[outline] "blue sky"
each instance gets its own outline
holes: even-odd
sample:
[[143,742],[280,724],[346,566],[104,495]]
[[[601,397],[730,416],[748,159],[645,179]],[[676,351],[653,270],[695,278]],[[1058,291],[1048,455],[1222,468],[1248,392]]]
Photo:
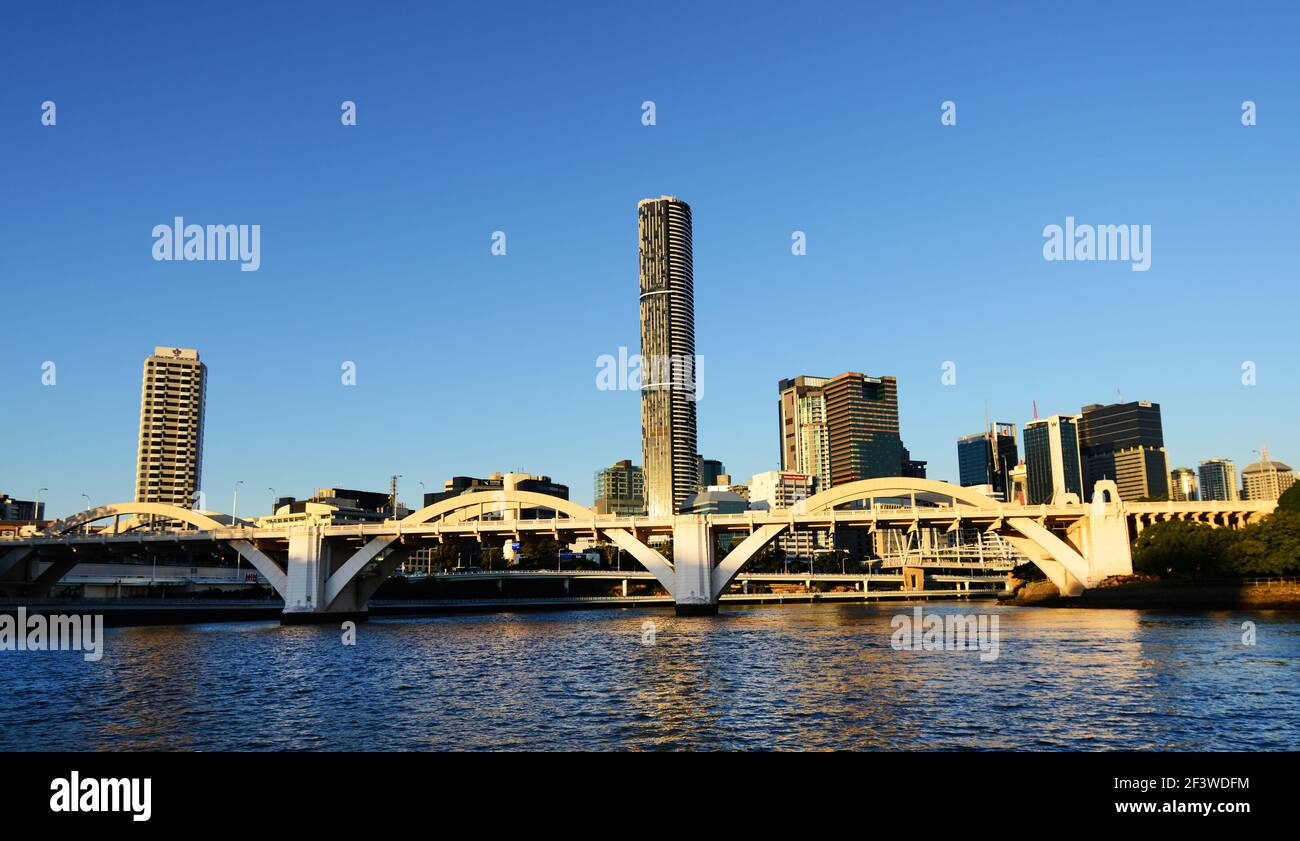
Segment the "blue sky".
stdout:
[[[1029,418],[1123,397],[1160,402],[1173,466],[1222,455],[1244,464],[1263,443],[1274,457],[1300,467],[1296,233],[1300,225],[1300,60],[1293,44],[1300,16],[1291,4],[665,4],[224,4],[180,10],[172,4],[6,4],[0,15],[0,271],[6,299],[0,374],[6,444],[0,457],[0,490],[28,500],[42,486],[55,514],[132,496],[142,359],[157,345],[197,346],[210,369],[203,483],[211,507],[224,510],[239,479],[242,513],[267,511],[271,492],[304,496],[320,485],[381,489],[399,472],[406,501],[450,476],[519,468],[551,475],[589,503],[593,470],[624,457],[640,461],[639,394],[596,390],[596,357],[638,346],[636,200],[675,193],[694,207],[697,350],[704,360],[699,445],[741,479],[777,465],[776,383],[781,377],[854,371],[898,376],[903,439],[935,478],[956,479],[955,438],[980,429],[985,414],[1021,425]],[[1152,225],[1152,269],[1139,274],[1123,263],[1046,263],[1041,230],[1070,216],[1087,223]],[[236,263],[154,262],[150,230],[178,215],[198,224],[261,224],[261,270],[241,273]],[[358,126],[340,125],[341,101],[357,103]],[[1241,125],[1241,102],[1257,102],[1258,126]],[[57,126],[40,125],[42,101],[57,102]],[[940,126],[942,101],[957,103],[957,126]],[[507,232],[507,256],[490,255],[492,231]],[[808,254],[789,253],[793,230],[807,232]],[[642,101],[657,103],[657,126],[641,125]],[[356,362],[357,386],[340,384],[342,362]],[[57,363],[57,386],[41,385],[44,361]],[[956,363],[957,385],[941,384],[943,362]],[[1256,363],[1256,385],[1241,384],[1244,361]]]

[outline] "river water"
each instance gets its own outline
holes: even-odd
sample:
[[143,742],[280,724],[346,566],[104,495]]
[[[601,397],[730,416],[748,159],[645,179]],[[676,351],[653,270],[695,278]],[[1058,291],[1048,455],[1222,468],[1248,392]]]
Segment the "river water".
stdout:
[[[344,646],[339,626],[285,627],[270,622],[106,629],[103,660],[89,663],[77,652],[0,652],[0,750],[173,750],[622,749],[1086,749],[1300,750],[1300,614],[1284,612],[1197,613],[1000,607],[964,604],[924,604],[926,614],[986,613],[997,617],[997,659],[981,659],[979,651],[904,651],[892,647],[896,613],[914,618],[914,605],[846,604],[725,608],[718,617],[677,618],[661,610],[580,611],[378,619],[357,626],[355,646]],[[1255,622],[1255,645],[1243,644],[1243,622]]]

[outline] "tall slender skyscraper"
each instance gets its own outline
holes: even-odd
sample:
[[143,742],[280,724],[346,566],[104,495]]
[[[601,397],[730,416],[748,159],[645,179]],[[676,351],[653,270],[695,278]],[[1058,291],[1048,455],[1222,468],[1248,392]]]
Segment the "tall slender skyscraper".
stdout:
[[136,501],[169,503],[188,508],[193,507],[201,484],[202,445],[206,383],[206,366],[200,361],[197,350],[173,347],[156,347],[153,355],[144,361],[136,487]]
[[638,205],[640,256],[640,316],[641,322],[643,459],[648,513],[651,517],[676,513],[688,497],[699,491],[697,466],[696,369],[693,293],[692,219],[690,206],[674,197],[664,196],[657,199],[642,199]]

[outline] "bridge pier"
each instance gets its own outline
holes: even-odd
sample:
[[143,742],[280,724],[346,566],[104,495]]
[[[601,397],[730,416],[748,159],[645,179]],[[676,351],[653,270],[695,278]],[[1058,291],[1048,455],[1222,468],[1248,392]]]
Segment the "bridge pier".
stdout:
[[673,533],[673,552],[674,586],[671,591],[674,597],[676,616],[693,616],[716,615],[719,601],[713,591],[714,547],[712,531],[704,515],[682,515],[675,518]]
[[372,538],[361,548],[349,553],[347,543],[327,541],[318,525],[293,528],[289,536],[287,562],[281,595],[285,604],[282,616],[282,624],[334,623],[347,620],[362,621],[368,618],[368,600],[407,553],[399,550],[390,552],[371,576],[361,572],[394,543],[393,538]]

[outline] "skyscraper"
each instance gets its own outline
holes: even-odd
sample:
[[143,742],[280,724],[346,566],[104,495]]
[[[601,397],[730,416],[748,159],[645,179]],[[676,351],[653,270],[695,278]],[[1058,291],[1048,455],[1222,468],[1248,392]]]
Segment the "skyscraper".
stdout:
[[1115,480],[1121,498],[1126,500],[1167,498],[1169,493],[1169,468],[1163,440],[1160,406],[1147,400],[1106,405],[1094,404],[1083,407],[1079,428],[1080,454],[1083,462],[1084,498],[1090,500],[1095,483],[1100,479]]
[[1003,501],[1009,501],[1011,472],[1018,462],[1015,424],[997,422],[983,432],[958,438],[958,452],[960,484],[967,487],[987,485],[992,488],[994,496]]
[[1027,504],[1050,504],[1058,500],[1062,494],[1072,493],[1082,500],[1082,487],[1077,428],[1079,415],[1055,415],[1045,419],[1035,419],[1024,426],[1024,443],[1028,497]]
[[871,377],[860,373],[846,372],[828,381],[824,386],[826,421],[829,443],[831,486],[859,480],[903,475],[905,454],[899,431],[897,385],[894,377]]
[[1236,466],[1231,460],[1223,458],[1213,458],[1201,462],[1198,469],[1201,501],[1235,501],[1240,498],[1236,482]]
[[831,487],[829,438],[826,423],[824,387],[829,381],[828,377],[800,376],[779,381],[779,430],[781,445],[780,470],[815,476],[819,490]]
[[1189,468],[1175,468],[1170,475],[1170,493],[1169,498],[1174,501],[1198,501],[1198,493],[1196,473]]
[[206,383],[206,366],[200,361],[197,350],[177,347],[156,347],[153,355],[144,360],[135,501],[168,503],[188,508],[194,506],[201,482],[203,431]]
[[690,206],[674,197],[664,196],[657,199],[642,199],[638,205],[640,262],[640,315],[641,323],[643,460],[649,516],[675,514],[686,500],[698,491],[695,350],[693,295],[692,219]]
[[1269,460],[1267,448],[1263,448],[1261,455],[1261,459],[1248,465],[1242,472],[1243,487],[1246,500],[1276,500],[1296,483],[1295,474],[1289,466],[1281,462]]
[[712,459],[706,459],[701,455],[697,454],[696,462],[697,466],[697,483],[701,491],[718,484],[720,477],[727,476],[725,466],[720,460]]

